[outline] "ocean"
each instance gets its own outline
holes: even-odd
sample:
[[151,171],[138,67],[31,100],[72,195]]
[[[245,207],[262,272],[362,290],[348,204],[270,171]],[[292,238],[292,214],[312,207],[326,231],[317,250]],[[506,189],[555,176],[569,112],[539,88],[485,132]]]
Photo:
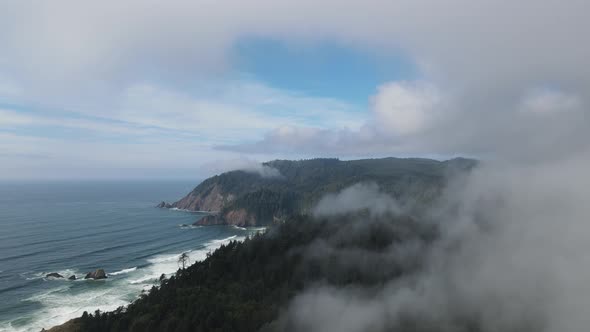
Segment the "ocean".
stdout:
[[[169,275],[178,269],[178,255],[188,251],[191,263],[204,259],[207,253],[232,240],[239,240],[261,229],[245,229],[228,226],[195,227],[190,225],[204,214],[184,211],[160,209],[153,207],[161,201],[175,201],[190,191],[197,183],[189,181],[100,181],[66,182],[49,181],[45,182],[0,182],[0,331],[37,331],[59,324],[88,312],[113,310],[129,303],[157,283],[161,274]],[[99,268],[105,269],[109,277],[105,280],[84,280],[85,273]],[[45,278],[45,274],[59,272],[64,279]],[[71,275],[81,278],[75,281],[65,279]]]

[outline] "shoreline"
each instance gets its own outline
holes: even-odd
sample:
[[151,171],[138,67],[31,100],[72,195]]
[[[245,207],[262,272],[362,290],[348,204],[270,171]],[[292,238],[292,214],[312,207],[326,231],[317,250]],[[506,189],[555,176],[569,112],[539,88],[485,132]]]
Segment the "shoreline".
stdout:
[[[223,245],[233,241],[243,241],[248,236],[261,232],[265,233],[268,227],[250,227],[246,228],[239,228],[240,230],[249,231],[249,234],[242,236],[235,235],[221,239],[211,240],[207,242],[206,248],[200,249],[192,249],[185,252],[192,253],[203,253],[206,249],[208,253],[213,252]],[[82,314],[77,317],[69,319],[60,324],[42,328],[40,331],[49,332],[82,332],[77,321],[80,319]],[[125,308],[136,300],[143,294],[150,291],[151,287],[149,289],[145,289],[137,294],[134,300],[124,305]],[[206,253],[202,257],[202,259],[195,259],[189,266],[206,259]],[[167,278],[176,273],[176,269],[173,273],[166,273]],[[100,312],[109,312],[114,310],[108,310],[102,311]],[[157,286],[157,281],[152,285]],[[173,256],[179,256],[179,254]],[[228,225],[227,227],[232,227]]]

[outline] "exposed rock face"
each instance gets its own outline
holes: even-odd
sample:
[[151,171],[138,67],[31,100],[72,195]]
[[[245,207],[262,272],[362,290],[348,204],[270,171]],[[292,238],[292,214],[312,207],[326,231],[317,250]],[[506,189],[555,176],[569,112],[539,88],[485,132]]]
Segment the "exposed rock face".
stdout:
[[218,214],[205,216],[194,223],[193,225],[201,226],[220,225],[234,225],[242,227],[253,226],[257,226],[257,221],[256,217],[251,215],[244,209],[240,209],[236,210],[231,210],[227,212],[222,215]]
[[58,273],[50,273],[45,276],[48,278],[64,278],[63,276]]
[[225,204],[233,199],[233,195],[225,195],[222,190],[219,184],[214,183],[204,190],[197,192],[193,191],[177,202],[171,205],[171,207],[193,211],[202,211],[215,212],[220,211]]
[[69,280],[76,280],[76,276],[75,275],[71,275],[68,279]]
[[255,224],[255,220],[253,220],[244,208],[237,210],[232,210],[226,213],[224,217],[224,218],[230,225],[246,226],[250,224],[254,225]]
[[94,278],[97,279],[103,279],[107,278],[105,271],[103,269],[99,269],[95,271],[95,275]]
[[95,271],[91,272],[87,273],[87,274],[84,279],[96,279],[94,280],[102,279],[106,279],[107,277],[105,271],[102,269],[98,269]]
[[164,201],[163,201],[157,205],[155,206],[158,208],[171,208],[173,207],[172,204],[168,203]]
[[193,223],[193,225],[198,226],[204,226],[219,225],[223,225],[226,223],[225,222],[221,216],[217,215],[207,215],[198,220]]

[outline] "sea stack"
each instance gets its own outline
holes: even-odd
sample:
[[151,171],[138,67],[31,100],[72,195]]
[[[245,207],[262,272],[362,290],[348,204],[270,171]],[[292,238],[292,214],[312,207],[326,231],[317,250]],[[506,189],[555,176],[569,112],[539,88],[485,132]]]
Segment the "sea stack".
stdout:
[[156,206],[158,208],[171,208],[172,206],[171,204],[164,201],[163,201]]
[[106,279],[107,277],[105,272],[104,269],[98,269],[95,271],[87,273],[84,279],[96,279],[94,280],[102,279]]

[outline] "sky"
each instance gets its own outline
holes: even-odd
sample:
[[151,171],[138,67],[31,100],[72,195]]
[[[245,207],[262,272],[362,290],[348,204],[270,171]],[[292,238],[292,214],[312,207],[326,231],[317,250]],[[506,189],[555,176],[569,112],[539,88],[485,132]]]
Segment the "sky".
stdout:
[[345,159],[386,156],[448,158],[456,156],[514,160],[521,162],[561,158],[587,150],[590,139],[590,118],[587,111],[590,83],[590,45],[584,35],[590,28],[590,3],[580,0],[523,0],[518,2],[453,0],[281,1],[208,1],[59,1],[43,2],[6,0],[0,7],[0,180],[45,179],[202,178],[247,162],[286,158],[338,157]]

